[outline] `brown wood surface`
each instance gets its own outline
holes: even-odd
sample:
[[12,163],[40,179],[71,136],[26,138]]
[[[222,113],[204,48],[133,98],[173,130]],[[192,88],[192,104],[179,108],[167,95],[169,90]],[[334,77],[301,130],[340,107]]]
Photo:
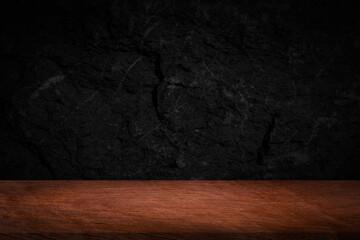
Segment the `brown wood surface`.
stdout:
[[276,239],[360,239],[360,181],[355,181],[0,181],[0,239],[215,239]]

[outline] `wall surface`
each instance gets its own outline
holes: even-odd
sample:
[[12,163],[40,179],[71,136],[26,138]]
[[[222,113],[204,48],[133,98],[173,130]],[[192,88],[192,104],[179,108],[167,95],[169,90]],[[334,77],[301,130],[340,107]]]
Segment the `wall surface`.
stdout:
[[0,92],[0,179],[360,179],[360,41],[358,9],[348,1],[300,1],[294,0],[194,1],[74,0],[41,1],[1,0]]

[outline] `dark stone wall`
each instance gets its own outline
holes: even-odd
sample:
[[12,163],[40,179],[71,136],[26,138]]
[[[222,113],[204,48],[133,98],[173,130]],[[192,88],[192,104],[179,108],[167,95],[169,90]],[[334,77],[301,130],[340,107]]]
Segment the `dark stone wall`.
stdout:
[[0,87],[1,100],[0,111],[0,179],[359,179],[360,173],[360,41],[358,9],[349,1],[334,1],[260,0],[253,1],[158,0],[148,1],[126,0],[45,0],[41,1],[7,0],[1,2]]

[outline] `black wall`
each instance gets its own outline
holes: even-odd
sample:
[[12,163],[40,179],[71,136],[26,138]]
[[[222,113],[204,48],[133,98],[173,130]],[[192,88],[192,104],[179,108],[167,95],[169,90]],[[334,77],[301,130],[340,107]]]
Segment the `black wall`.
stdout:
[[360,57],[360,20],[357,9],[350,1],[255,1],[155,0],[151,1],[121,0],[50,0],[42,1],[9,0],[1,2],[0,84],[0,179],[360,179]]

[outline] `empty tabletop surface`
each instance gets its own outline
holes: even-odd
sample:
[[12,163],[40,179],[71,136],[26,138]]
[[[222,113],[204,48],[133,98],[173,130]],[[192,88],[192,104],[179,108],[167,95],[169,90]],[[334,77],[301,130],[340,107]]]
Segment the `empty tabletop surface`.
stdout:
[[217,235],[221,238],[237,239],[236,236],[247,236],[252,240],[251,236],[272,236],[272,238],[282,236],[337,236],[341,238],[345,236],[355,240],[360,234],[360,181],[155,181],[146,181],[0,181],[0,239],[43,239],[61,236],[69,239],[88,234],[87,239],[96,236],[103,236],[106,240],[116,235],[118,239],[189,239],[197,234],[197,240],[203,235],[205,240]]

